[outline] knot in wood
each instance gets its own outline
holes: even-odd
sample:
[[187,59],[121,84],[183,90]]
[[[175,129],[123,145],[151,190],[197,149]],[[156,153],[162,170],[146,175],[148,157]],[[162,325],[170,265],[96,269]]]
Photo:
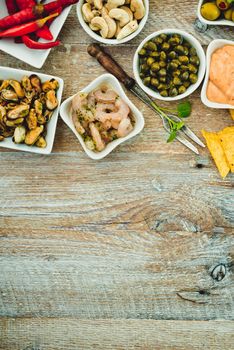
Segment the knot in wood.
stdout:
[[220,281],[225,277],[226,273],[226,266],[224,264],[220,264],[218,265],[213,269],[211,273],[211,277],[217,281]]

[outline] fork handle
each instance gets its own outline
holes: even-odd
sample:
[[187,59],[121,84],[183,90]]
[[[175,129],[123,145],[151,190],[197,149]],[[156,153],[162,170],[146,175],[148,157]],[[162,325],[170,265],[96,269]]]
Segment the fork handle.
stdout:
[[129,76],[115,60],[106,52],[104,50],[100,45],[96,44],[90,44],[87,49],[87,51],[92,57],[96,58],[99,63],[110,73],[114,75],[120,82],[124,84],[125,87],[129,90],[132,88],[135,83],[135,80]]

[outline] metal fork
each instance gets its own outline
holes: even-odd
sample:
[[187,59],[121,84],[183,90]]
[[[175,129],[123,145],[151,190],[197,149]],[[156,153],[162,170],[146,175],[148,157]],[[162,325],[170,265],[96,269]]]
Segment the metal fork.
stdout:
[[[96,58],[101,65],[109,72],[115,76],[119,81],[123,83],[125,87],[151,108],[154,112],[158,114],[162,120],[164,128],[169,134],[171,131],[168,121],[160,111],[160,110],[155,109],[155,103],[144,91],[137,83],[134,79],[129,76],[116,61],[97,44],[92,44],[88,46],[87,51],[91,56]],[[187,140],[185,136],[186,136],[200,146],[205,147],[203,143],[194,133],[191,129],[184,125],[181,129],[177,132],[176,139],[184,145],[195,153],[200,154],[198,150],[191,142]],[[182,120],[178,117],[174,115],[170,115],[171,119],[176,122],[181,122]]]

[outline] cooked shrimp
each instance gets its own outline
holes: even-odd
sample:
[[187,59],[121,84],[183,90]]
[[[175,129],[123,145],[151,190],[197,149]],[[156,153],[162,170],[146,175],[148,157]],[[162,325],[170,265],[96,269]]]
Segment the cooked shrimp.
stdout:
[[96,97],[97,102],[106,103],[115,103],[115,101],[118,96],[116,92],[110,89],[108,89],[105,91],[104,91],[101,89],[100,89],[94,92],[95,99]]
[[72,102],[72,109],[75,111],[80,110],[86,106],[87,106],[88,103],[87,98],[87,94],[85,93],[79,92],[81,93],[78,93],[73,97]]
[[110,120],[110,113],[115,111],[116,107],[115,108],[115,104],[99,103],[97,103],[96,108],[96,113],[95,115],[96,119],[102,122],[105,122],[106,120]]
[[133,127],[131,123],[131,122],[130,118],[125,118],[124,120],[123,118],[119,125],[117,132],[117,137],[124,137],[126,136],[132,131]]
[[72,118],[74,125],[76,129],[79,134],[84,134],[85,132],[85,130],[81,124],[78,119],[78,117],[75,111],[73,111],[72,114]]
[[102,151],[105,147],[105,143],[104,143],[98,130],[94,123],[90,123],[89,126],[93,141],[95,142],[95,144],[97,151]]

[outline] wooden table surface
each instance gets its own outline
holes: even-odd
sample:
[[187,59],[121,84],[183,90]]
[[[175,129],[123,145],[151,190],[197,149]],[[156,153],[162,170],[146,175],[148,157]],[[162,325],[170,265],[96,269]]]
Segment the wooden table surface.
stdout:
[[[132,100],[143,112],[146,124],[142,133],[133,140],[122,145],[104,160],[96,162],[86,157],[76,138],[63,122],[59,120],[52,154],[48,156],[22,153],[1,148],[0,157],[1,166],[0,229],[0,350],[8,350],[153,349],[159,350],[168,349],[215,349],[234,350],[234,305],[233,301],[234,245],[234,176],[221,179],[207,150],[201,150],[200,156],[195,155],[178,143],[166,144],[166,135],[159,119],[145,106],[128,93]],[[64,99],[77,91],[105,71],[86,52],[87,45],[91,40],[78,24],[75,8],[73,8],[60,35],[63,45],[53,50],[41,71],[60,76],[65,80]],[[171,27],[185,29],[192,33],[206,46],[213,38],[234,38],[234,30],[223,27],[210,29],[204,34],[194,32],[193,25],[196,15],[197,0],[151,0],[150,5],[150,15],[146,27],[138,37],[126,45],[110,48],[111,53],[132,75],[132,59],[136,47],[147,34],[159,29]],[[217,130],[233,124],[227,111],[207,109],[200,101],[200,90],[190,96],[194,109],[187,123],[201,137],[200,129]],[[0,57],[1,65],[34,70],[29,66],[1,52]]]

